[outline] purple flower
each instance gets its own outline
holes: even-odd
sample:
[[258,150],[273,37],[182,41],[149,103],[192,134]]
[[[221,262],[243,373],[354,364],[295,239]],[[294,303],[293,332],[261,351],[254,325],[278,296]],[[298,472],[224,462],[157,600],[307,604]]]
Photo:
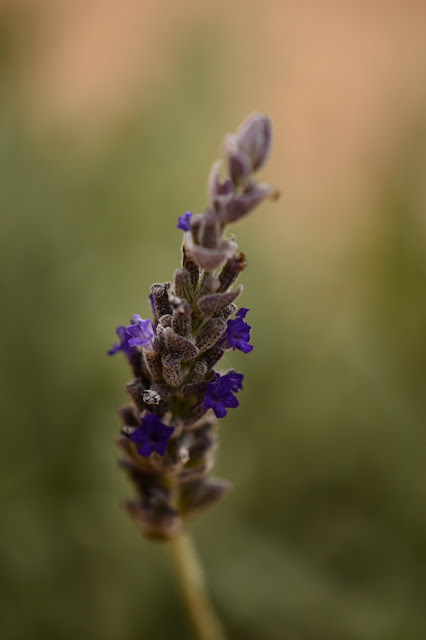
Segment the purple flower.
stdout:
[[148,343],[154,336],[154,334],[151,322],[149,319],[145,320],[141,319],[138,314],[134,314],[133,317],[136,323],[125,328],[127,332],[132,337],[128,343],[130,347],[134,347],[138,345],[142,346]]
[[210,408],[213,410],[217,418],[221,418],[227,415],[227,408],[235,408],[240,404],[232,392],[236,393],[238,390],[242,389],[242,383],[243,375],[233,370],[222,376],[216,372],[216,381],[212,383],[207,384],[204,398],[203,407],[206,410]]
[[129,338],[125,326],[119,326],[116,331],[117,334],[120,340],[120,344],[114,344],[107,354],[111,356],[120,351],[122,351],[126,357],[130,359],[131,356],[137,351],[134,347],[129,344]]
[[178,223],[176,228],[181,230],[184,231],[190,231],[191,227],[191,224],[190,220],[193,214],[189,212],[185,212],[184,215],[183,215],[178,218]]
[[165,455],[169,439],[174,431],[174,427],[168,426],[160,421],[154,413],[146,415],[141,421],[141,425],[129,436],[129,440],[139,445],[138,452],[142,457],[148,457],[153,451],[157,451],[161,457]]
[[234,349],[238,349],[244,353],[248,353],[253,350],[253,346],[249,344],[251,327],[243,320],[249,310],[244,308],[240,308],[236,315],[236,319],[232,320],[228,320],[226,333],[229,343]]

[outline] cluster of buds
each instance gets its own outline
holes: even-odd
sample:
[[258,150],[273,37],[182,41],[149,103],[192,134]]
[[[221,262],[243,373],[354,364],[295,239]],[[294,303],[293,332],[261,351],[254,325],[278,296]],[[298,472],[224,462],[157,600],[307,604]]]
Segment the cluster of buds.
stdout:
[[177,228],[184,232],[181,267],[175,271],[173,283],[152,284],[149,298],[153,319],[143,319],[136,313],[130,325],[117,327],[118,342],[107,354],[124,353],[135,378],[125,386],[132,402],[118,410],[122,426],[116,443],[121,455],[121,465],[135,486],[138,498],[125,503],[125,509],[135,520],[144,534],[154,539],[166,540],[181,534],[186,519],[217,501],[229,487],[229,483],[209,477],[217,444],[217,418],[224,418],[229,408],[236,408],[239,403],[235,394],[242,389],[243,374],[231,370],[221,375],[214,369],[226,351],[234,348],[248,354],[253,348],[250,342],[250,327],[244,320],[249,309],[238,308],[235,301],[242,291],[242,286],[232,287],[246,264],[245,256],[237,251],[236,243],[224,235],[225,227],[245,216],[266,198],[276,195],[270,185],[256,183],[252,174],[265,163],[271,143],[271,128],[269,118],[255,113],[245,121],[236,133],[225,137],[224,144],[227,177],[220,181],[220,160],[213,165],[208,182],[209,207],[202,213],[195,215],[187,212],[178,219]]

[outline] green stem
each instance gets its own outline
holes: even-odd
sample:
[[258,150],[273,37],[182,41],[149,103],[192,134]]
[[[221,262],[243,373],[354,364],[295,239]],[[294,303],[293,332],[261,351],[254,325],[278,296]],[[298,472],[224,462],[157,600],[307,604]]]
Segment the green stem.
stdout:
[[200,562],[189,535],[185,533],[171,540],[167,543],[175,570],[179,585],[197,640],[226,640],[222,626],[209,600],[206,589],[203,573]]

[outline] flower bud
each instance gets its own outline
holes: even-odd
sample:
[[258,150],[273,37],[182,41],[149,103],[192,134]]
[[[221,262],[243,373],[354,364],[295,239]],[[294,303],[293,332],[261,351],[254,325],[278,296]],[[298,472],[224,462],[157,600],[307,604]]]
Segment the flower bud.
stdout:
[[207,211],[202,217],[198,236],[200,245],[206,248],[215,249],[219,246],[221,231],[220,221],[217,215],[213,212]]
[[232,193],[234,188],[231,180],[228,177],[224,182],[220,182],[219,174],[221,163],[219,159],[212,166],[208,179],[207,192],[210,204],[216,209],[220,199],[229,195]]
[[210,271],[217,268],[230,257],[232,256],[236,249],[236,243],[224,237],[217,248],[207,248],[195,243],[193,238],[189,232],[185,234],[185,249],[188,255],[203,269]]
[[266,116],[259,113],[255,113],[247,118],[241,125],[236,134],[237,145],[240,152],[248,155],[250,159],[253,171],[258,170],[266,161],[271,145],[271,140],[272,132],[270,119]]
[[173,354],[169,353],[162,356],[163,377],[166,383],[172,387],[177,388],[181,384],[183,379],[183,375],[181,363],[181,358],[180,354]]
[[182,245],[182,268],[189,272],[192,289],[194,292],[197,287],[200,273],[199,267],[194,260],[189,257],[185,248],[185,245]]
[[226,322],[220,318],[211,318],[201,329],[197,336],[196,343],[200,353],[212,347],[225,332],[227,327]]
[[230,199],[225,205],[224,221],[229,224],[234,222],[240,219],[249,213],[265,199],[270,196],[273,195],[274,191],[270,185],[253,183],[255,184],[249,184],[242,194],[237,194]]
[[199,307],[203,314],[208,315],[212,315],[217,313],[232,302],[239,296],[243,288],[241,284],[237,288],[226,293],[217,293],[204,296],[198,302]]
[[231,180],[236,185],[242,180],[248,177],[253,170],[252,162],[248,154],[240,148],[236,135],[229,135],[224,138],[223,145],[223,149],[227,165],[228,172]]
[[190,340],[186,338],[175,333],[172,328],[167,327],[164,332],[164,337],[166,346],[170,351],[181,354],[181,360],[191,360],[197,356],[198,350],[194,343]]
[[218,292],[226,292],[232,285],[235,282],[242,270],[246,268],[247,264],[244,253],[240,253],[239,255],[235,255],[228,260],[224,266],[219,276],[219,284]]
[[157,317],[159,318],[164,315],[171,313],[171,309],[168,297],[168,291],[170,287],[170,282],[161,284],[156,283],[151,286],[151,292],[153,296],[155,309]]

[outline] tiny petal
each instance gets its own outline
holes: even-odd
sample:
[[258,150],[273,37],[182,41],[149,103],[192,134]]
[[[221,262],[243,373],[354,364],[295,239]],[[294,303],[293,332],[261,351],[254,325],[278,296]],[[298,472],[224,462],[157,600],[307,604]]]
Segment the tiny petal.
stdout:
[[139,445],[138,452],[142,457],[148,457],[152,452],[156,451],[159,455],[164,456],[170,438],[174,431],[174,427],[168,426],[161,422],[155,414],[149,414],[141,419],[141,425],[129,436],[129,440]]
[[243,374],[241,374],[235,371],[236,370],[232,370],[228,373],[229,379],[233,381],[233,385],[231,389],[234,393],[243,388],[242,383],[243,378],[244,378]]
[[111,356],[120,351],[122,351],[127,358],[130,358],[137,350],[129,343],[129,339],[126,331],[126,327],[122,326],[119,326],[116,331],[120,341],[119,344],[114,344],[110,350],[106,353]]
[[126,330],[129,335],[132,336],[129,342],[129,347],[134,347],[138,345],[143,346],[149,342],[154,336],[151,320],[143,320],[138,314],[134,314],[135,324],[126,327]]
[[119,351],[121,351],[121,345],[119,344],[114,344],[111,348],[111,349],[107,351],[107,355],[111,356],[118,352]]
[[186,211],[183,215],[178,218],[178,223],[176,228],[181,230],[184,231],[190,231],[191,227],[191,221],[192,213]]
[[227,408],[236,408],[239,404],[238,399],[231,393],[235,393],[242,388],[242,383],[243,375],[232,370],[223,376],[217,373],[215,382],[207,384],[204,398],[203,407],[206,410],[210,408],[213,410],[217,418],[221,418],[227,416]]
[[231,346],[234,350],[238,349],[244,353],[248,353],[253,350],[253,346],[249,344],[251,327],[243,320],[249,310],[242,308],[237,312],[235,320],[228,320],[226,335]]

